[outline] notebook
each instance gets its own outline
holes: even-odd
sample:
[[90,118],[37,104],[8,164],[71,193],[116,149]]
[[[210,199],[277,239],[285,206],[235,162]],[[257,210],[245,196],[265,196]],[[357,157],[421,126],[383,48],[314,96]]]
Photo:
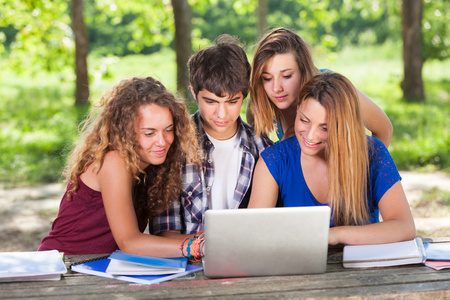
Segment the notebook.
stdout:
[[317,206],[315,207],[292,207],[225,210],[208,210],[205,214],[205,254],[203,261],[204,275],[211,278],[303,274],[323,273],[326,271],[328,246],[328,238],[330,219],[330,208],[326,206]]
[[419,264],[425,262],[426,256],[422,240],[419,237],[412,240],[392,243],[390,243],[367,245],[345,245],[343,251],[343,266],[346,268],[357,268],[380,267],[396,266],[410,264]]
[[182,257],[172,258],[161,258],[146,256],[131,254],[118,250],[109,255],[110,262],[105,272],[115,275],[158,275],[178,273],[186,271],[187,262],[187,258]]
[[0,253],[0,282],[11,281],[23,281],[46,280],[59,280],[62,274],[66,274],[67,270],[63,260],[63,253],[58,252],[57,250],[51,250],[47,251],[17,252],[4,252]]

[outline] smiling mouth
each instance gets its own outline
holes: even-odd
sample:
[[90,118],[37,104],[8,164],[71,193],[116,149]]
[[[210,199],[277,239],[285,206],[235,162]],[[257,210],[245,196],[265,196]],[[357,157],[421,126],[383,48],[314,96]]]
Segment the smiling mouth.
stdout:
[[223,127],[227,125],[228,123],[229,122],[224,122],[214,121],[214,124],[220,127]]
[[287,97],[287,95],[283,95],[285,96],[278,96],[274,98],[279,102],[280,102],[284,101]]
[[165,154],[166,150],[167,149],[164,149],[156,151],[153,152],[157,155],[161,155]]
[[311,148],[317,147],[320,143],[321,145],[321,142],[313,143],[309,142],[307,139],[303,137],[303,141],[305,145]]

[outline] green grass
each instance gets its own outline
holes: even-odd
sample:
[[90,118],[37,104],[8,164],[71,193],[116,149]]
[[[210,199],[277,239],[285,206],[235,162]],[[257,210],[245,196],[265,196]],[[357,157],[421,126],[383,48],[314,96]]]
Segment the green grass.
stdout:
[[[450,60],[442,62],[426,62],[423,72],[427,99],[424,104],[408,104],[402,101],[402,93],[399,85],[402,77],[401,45],[387,44],[381,47],[349,48],[337,54],[317,54],[317,65],[343,74],[351,79],[355,85],[386,111],[394,126],[394,135],[389,148],[399,169],[420,169],[432,170],[439,169],[450,171],[450,121],[450,99],[448,86],[450,86]],[[77,125],[86,113],[86,109],[76,109],[73,105],[73,76],[70,71],[64,75],[41,72],[38,76],[33,77],[2,70],[0,86],[0,184],[8,186],[34,184],[58,181],[68,153],[77,137]],[[176,70],[174,53],[168,49],[150,56],[135,55],[119,58],[89,58],[89,67],[92,78],[91,85],[91,103],[97,102],[104,91],[111,88],[120,80],[134,76],[152,76],[160,80],[170,91],[175,92],[176,88],[175,74]],[[245,116],[245,103],[241,112]]]

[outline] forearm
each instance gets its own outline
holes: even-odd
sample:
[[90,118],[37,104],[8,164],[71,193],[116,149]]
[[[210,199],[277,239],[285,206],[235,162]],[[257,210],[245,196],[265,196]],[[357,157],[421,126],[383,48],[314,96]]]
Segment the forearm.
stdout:
[[150,256],[157,257],[181,257],[181,252],[180,247],[182,243],[185,238],[191,238],[188,236],[184,236],[180,234],[176,237],[171,238],[147,234],[142,233],[138,233],[121,240],[120,241],[116,240],[120,250],[129,253],[140,255]]
[[414,221],[395,219],[361,226],[342,226],[330,228],[329,237],[329,244],[347,244],[351,245],[366,244],[376,244],[396,242],[414,239],[416,235]]
[[183,234],[179,231],[165,231],[158,234],[158,235],[162,237],[171,238],[179,239],[180,238],[184,238],[188,237],[189,238],[193,238],[195,234],[191,234],[185,235],[187,234]]

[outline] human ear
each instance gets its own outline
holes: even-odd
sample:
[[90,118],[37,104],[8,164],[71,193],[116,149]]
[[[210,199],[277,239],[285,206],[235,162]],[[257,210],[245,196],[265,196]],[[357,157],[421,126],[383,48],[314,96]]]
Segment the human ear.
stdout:
[[195,101],[198,102],[197,100],[197,96],[195,94],[191,83],[189,86],[189,88]]

